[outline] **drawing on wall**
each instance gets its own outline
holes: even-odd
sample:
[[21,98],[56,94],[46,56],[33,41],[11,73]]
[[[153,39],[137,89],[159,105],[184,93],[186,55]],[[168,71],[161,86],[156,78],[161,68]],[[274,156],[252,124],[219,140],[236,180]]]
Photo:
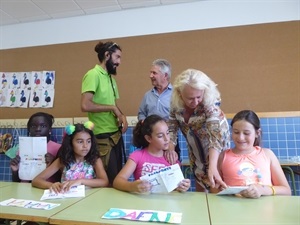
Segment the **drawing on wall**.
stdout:
[[0,101],[0,107],[15,107],[26,108],[30,107],[35,108],[41,107],[44,108],[52,108],[54,103],[55,91],[54,87],[55,83],[55,71],[28,71],[26,72],[0,72],[1,76]]
[[22,82],[21,86],[24,90],[25,89],[31,88],[31,83],[32,79],[31,72],[23,72]]

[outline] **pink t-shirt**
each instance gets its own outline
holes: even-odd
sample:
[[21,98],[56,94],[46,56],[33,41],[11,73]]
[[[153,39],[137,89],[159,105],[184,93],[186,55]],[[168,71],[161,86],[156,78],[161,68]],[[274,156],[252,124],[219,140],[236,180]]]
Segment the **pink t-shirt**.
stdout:
[[244,186],[249,185],[255,183],[266,185],[272,185],[271,176],[270,163],[271,165],[270,159],[266,155],[263,149],[259,146],[255,146],[255,150],[249,154],[243,155],[238,155],[233,153],[232,149],[229,149],[224,152],[224,158],[221,167],[222,176],[225,183],[230,186]]
[[152,155],[148,153],[147,149],[145,148],[146,149],[138,150],[135,151],[128,157],[132,160],[137,164],[136,168],[134,172],[134,179],[136,180],[140,178],[142,176],[153,172],[167,166],[170,166],[169,162],[162,156],[163,157],[157,157]]
[[59,144],[50,140],[47,144],[47,152],[56,157],[58,151],[61,146],[61,144]]

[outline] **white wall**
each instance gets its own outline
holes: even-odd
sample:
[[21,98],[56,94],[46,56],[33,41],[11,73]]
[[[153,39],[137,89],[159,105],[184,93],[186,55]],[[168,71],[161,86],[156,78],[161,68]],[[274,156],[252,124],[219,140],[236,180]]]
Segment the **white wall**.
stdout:
[[217,1],[213,0],[199,2],[171,5],[122,11],[61,19],[43,21],[4,26],[0,27],[0,49],[4,49],[65,43],[133,36],[193,30],[224,27],[275,22],[300,20],[300,0],[221,0]]

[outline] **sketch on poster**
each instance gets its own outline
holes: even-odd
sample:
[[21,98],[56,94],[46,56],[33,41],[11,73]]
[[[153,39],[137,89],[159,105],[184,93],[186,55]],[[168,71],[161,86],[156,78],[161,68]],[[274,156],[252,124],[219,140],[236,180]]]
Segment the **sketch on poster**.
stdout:
[[42,107],[41,106],[41,101],[42,93],[42,89],[32,89],[30,95],[29,107],[34,108]]
[[55,78],[55,71],[43,71],[43,88],[49,88],[53,89],[54,88]]
[[7,97],[9,100],[7,106],[10,107],[16,107],[16,99],[17,101],[16,95],[16,91],[18,90],[12,89],[8,89],[8,93],[7,91],[8,95]]
[[31,88],[36,89],[42,88],[41,82],[43,73],[42,71],[41,71],[34,71],[32,72],[33,78],[33,82],[32,86],[34,86]]
[[22,75],[23,73],[21,84],[21,88],[24,89],[29,89],[31,88],[31,84],[32,78],[31,72],[23,72]]
[[7,94],[6,90],[4,90],[0,89],[0,107],[5,107],[6,105],[6,98],[7,100],[6,96],[6,92]]
[[20,88],[21,78],[21,74],[17,72],[13,72],[15,73],[12,73],[11,80],[9,87],[11,89],[18,89]]
[[1,74],[1,90],[8,89],[8,81],[9,83],[8,78],[8,73],[4,72],[1,72],[2,76]]
[[30,95],[30,90],[26,89],[22,89],[20,90],[19,90],[17,94],[17,98],[18,102],[17,101],[17,106],[23,108],[28,108],[29,97]]
[[42,103],[42,107],[46,108],[50,108],[53,107],[54,91],[54,89],[43,89],[43,96]]

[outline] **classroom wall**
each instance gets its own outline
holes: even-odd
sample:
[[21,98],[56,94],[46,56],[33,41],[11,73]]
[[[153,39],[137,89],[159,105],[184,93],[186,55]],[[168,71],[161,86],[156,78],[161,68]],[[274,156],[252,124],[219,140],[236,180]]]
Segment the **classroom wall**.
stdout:
[[4,26],[0,27],[0,49],[6,49],[67,43],[136,36],[206,29],[238,26],[279,22],[300,20],[300,0],[270,1],[251,1],[247,0],[231,1],[208,0],[204,1],[200,0],[195,0],[195,2],[175,4],[152,7],[141,8],[98,14],[80,16],[61,19],[55,19]]
[[[241,109],[248,108],[261,112],[299,111],[300,104],[299,87],[299,11],[299,1],[261,2],[251,3],[247,1],[234,2],[205,1],[199,2],[141,9],[95,15],[6,26],[1,27],[0,44],[2,48],[0,52],[0,71],[55,70],[57,75],[54,108],[44,110],[53,114],[56,118],[67,117],[81,117],[87,115],[80,111],[80,94],[81,80],[86,71],[94,66],[97,62],[96,54],[93,50],[100,37],[106,38],[110,37],[121,45],[123,49],[122,64],[119,68],[117,77],[121,98],[118,103],[120,107],[127,116],[135,116],[140,102],[144,94],[151,86],[148,76],[151,63],[155,58],[166,58],[172,63],[173,69],[172,82],[177,74],[188,68],[196,68],[206,73],[217,83],[222,95],[222,109],[227,113],[233,113]],[[16,109],[12,112],[11,108],[1,108],[1,119],[20,118],[28,118],[32,113],[42,109]]]
[[[122,63],[118,69],[117,81],[121,97],[118,104],[126,116],[135,116],[144,93],[152,86],[148,77],[151,63],[155,58],[167,58],[173,66],[173,73],[172,82],[176,75],[188,68],[195,68],[201,70],[207,74],[217,83],[222,96],[222,108],[225,113],[233,113],[246,108],[261,112],[300,111],[299,80],[300,75],[299,68],[300,57],[299,50],[299,21],[273,23],[211,29],[129,37],[112,39],[123,47]],[[58,118],[63,117],[77,117],[86,116],[80,109],[81,81],[84,74],[97,63],[97,57],[94,48],[98,41],[83,42],[0,50],[1,71],[56,70],[56,76],[54,108],[44,110]],[[26,109],[16,108],[12,114],[11,108],[1,108],[2,119],[19,118],[27,118],[39,109]]]

